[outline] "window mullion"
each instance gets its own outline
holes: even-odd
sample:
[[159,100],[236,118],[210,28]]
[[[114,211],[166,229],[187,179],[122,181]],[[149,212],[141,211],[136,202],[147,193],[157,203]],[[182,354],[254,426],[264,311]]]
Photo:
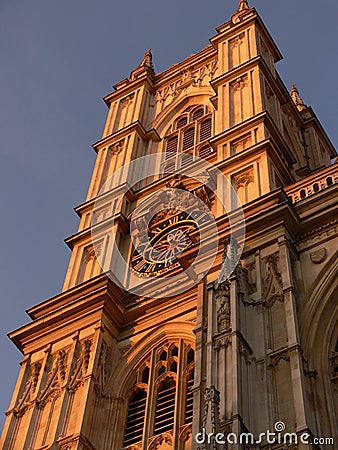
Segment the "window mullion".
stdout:
[[197,153],[196,149],[199,143],[198,135],[199,133],[199,122],[197,121],[195,122],[194,131],[194,143],[193,152],[193,156],[198,156]]
[[174,425],[173,436],[174,448],[179,448],[179,439],[180,427],[183,423],[184,411],[184,400],[185,388],[184,369],[184,357],[185,359],[184,350],[184,343],[183,339],[179,339],[179,355],[177,371],[176,393],[175,400],[175,404]]
[[184,131],[186,127],[182,127],[179,131],[179,135],[177,152],[176,156],[175,165],[175,169],[179,168],[180,166],[180,155],[182,154],[183,140]]
[[155,407],[156,407],[155,389],[154,384],[155,386],[156,370],[155,366],[156,364],[156,353],[154,348],[151,353],[150,364],[150,371],[148,383],[148,392],[146,405],[145,418],[143,437],[142,444],[142,450],[146,450],[148,446],[148,440],[152,433],[154,418]]

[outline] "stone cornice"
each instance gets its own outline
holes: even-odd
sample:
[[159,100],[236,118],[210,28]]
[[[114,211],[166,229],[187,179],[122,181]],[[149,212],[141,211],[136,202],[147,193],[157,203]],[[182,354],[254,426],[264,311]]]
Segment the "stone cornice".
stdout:
[[128,227],[128,222],[124,214],[120,212],[110,217],[105,220],[78,232],[64,240],[67,245],[68,245],[70,249],[73,249],[75,244],[80,240],[85,241],[90,240],[92,232],[98,233],[101,228],[105,229],[106,227],[111,228],[113,222],[117,223],[120,227],[126,231]]
[[[271,71],[264,59],[261,55],[257,55],[249,60],[224,73],[213,79],[210,83],[217,96],[217,90],[220,85],[227,83],[241,76],[248,71],[253,68],[257,66],[261,69],[267,80],[272,86],[274,92],[282,104],[292,101],[290,96],[286,89],[285,85],[279,76],[275,76]],[[212,101],[215,101],[214,96]]]
[[54,332],[57,328],[66,326],[79,328],[79,321],[83,320],[83,324],[95,323],[102,315],[102,311],[109,309],[114,309],[113,313],[108,314],[112,323],[117,331],[121,325],[125,308],[122,301],[126,294],[110,280],[106,274],[102,274],[76,286],[29,309],[27,312],[34,321],[8,334],[8,336],[22,352],[32,342],[36,342],[36,336],[40,335],[40,341],[42,337]]
[[100,149],[110,145],[130,134],[133,132],[135,132],[144,140],[152,139],[154,141],[160,141],[161,139],[155,129],[146,130],[138,120],[102,139],[91,145],[97,153]]
[[113,86],[115,91],[102,98],[108,107],[109,107],[112,102],[124,97],[125,96],[139,88],[145,85],[149,90],[153,90],[153,75],[151,75],[150,71],[144,68],[143,68],[140,76],[132,80],[129,78],[122,80],[118,83]]
[[[209,141],[211,146],[216,150],[218,144],[223,140],[230,139],[231,134],[236,135],[239,131],[242,135],[246,130],[251,130],[253,126],[257,123],[264,122],[269,128],[270,133],[272,138],[276,143],[280,150],[283,149],[283,154],[286,158],[289,165],[294,164],[296,161],[291,150],[284,139],[280,132],[276,126],[273,120],[267,111],[264,111],[240,123],[235,125],[228,129],[212,137]],[[260,143],[254,144],[259,146]]]
[[99,198],[100,203],[104,203],[106,197],[108,202],[113,194],[113,190],[115,191],[113,195],[117,195],[120,190],[122,195],[125,191],[128,198],[132,201],[136,199],[135,194],[132,187],[129,186],[128,183],[122,183],[117,187],[108,191],[101,195],[88,200],[74,208],[75,212],[80,216],[85,212],[91,211],[91,209]]
[[72,288],[46,300],[26,310],[27,314],[34,320],[40,318],[54,310],[63,306],[68,303],[83,297],[86,297],[102,290],[106,293],[110,288],[119,301],[123,301],[122,300],[126,294],[122,291],[110,281],[106,274],[101,274],[87,281],[77,285]]

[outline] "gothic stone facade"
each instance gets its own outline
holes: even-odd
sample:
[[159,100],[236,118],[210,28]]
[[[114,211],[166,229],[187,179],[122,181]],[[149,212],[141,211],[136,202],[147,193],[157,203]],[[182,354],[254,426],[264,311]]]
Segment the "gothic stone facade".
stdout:
[[[287,432],[308,433],[313,436],[334,436],[338,422],[337,387],[338,374],[337,321],[338,230],[337,211],[338,173],[337,164],[331,164],[335,151],[312,109],[303,103],[295,86],[289,95],[274,66],[281,55],[256,11],[241,0],[238,10],[228,22],[217,28],[217,33],[202,51],[158,74],[153,72],[151,52],[147,52],[141,64],[104,99],[109,109],[103,138],[94,145],[97,158],[86,202],[75,209],[80,217],[79,232],[67,239],[72,255],[61,294],[29,309],[30,323],[11,333],[10,337],[24,355],[14,393],[8,410],[0,446],[4,450],[40,449],[85,450],[184,450],[198,448],[193,438],[203,426],[212,431],[241,433],[246,430],[256,435],[274,427],[275,422],[284,421]],[[172,175],[165,175],[165,163],[174,170],[187,153],[201,156],[215,165],[231,181],[242,203],[246,221],[246,241],[240,261],[229,280],[219,279],[224,248],[220,245],[213,267],[206,276],[187,292],[168,298],[153,298],[128,294],[117,286],[100,268],[93,248],[90,229],[94,202],[100,188],[114,171],[136,157],[169,150],[175,151],[176,158],[164,160],[164,175],[143,185],[121,205],[115,225],[126,260],[132,251],[127,232],[128,216],[142,199],[172,180]],[[216,221],[221,241],[228,237],[227,219],[218,200],[208,193],[209,205]],[[112,206],[108,204],[95,216],[94,228],[109,217]],[[107,261],[114,259],[104,235],[100,245]],[[129,175],[126,169],[121,176],[121,185],[127,181]],[[271,447],[263,442],[259,448],[286,448],[278,444]],[[183,178],[181,189],[193,189]],[[306,449],[314,447],[300,443],[293,448]],[[245,448],[240,443],[227,446],[233,449]]]

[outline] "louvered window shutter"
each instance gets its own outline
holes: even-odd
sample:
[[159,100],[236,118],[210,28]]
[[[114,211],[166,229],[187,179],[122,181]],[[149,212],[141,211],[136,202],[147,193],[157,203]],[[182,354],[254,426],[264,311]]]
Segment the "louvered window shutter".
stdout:
[[200,134],[199,138],[200,142],[201,142],[210,138],[211,136],[211,131],[212,123],[211,119],[207,119],[201,123],[200,128]]
[[192,390],[194,383],[194,371],[192,370],[188,373],[187,377],[186,388],[186,395],[185,416],[185,424],[190,423],[192,422],[193,414],[193,394]]
[[154,435],[158,435],[164,432],[172,430],[174,426],[175,410],[175,404],[176,384],[174,380],[170,378],[165,380],[160,386],[157,392],[155,418]]
[[176,129],[178,129],[186,125],[187,123],[187,117],[182,117],[178,119],[176,125]]
[[194,121],[200,118],[204,115],[204,110],[201,108],[193,112],[192,119]]
[[142,441],[143,429],[145,417],[146,401],[147,395],[145,391],[140,389],[135,393],[133,395],[129,401],[124,440],[124,447],[134,444],[138,442]]
[[183,143],[182,150],[184,151],[194,146],[194,135],[195,131],[194,128],[189,128],[184,132],[183,139]]

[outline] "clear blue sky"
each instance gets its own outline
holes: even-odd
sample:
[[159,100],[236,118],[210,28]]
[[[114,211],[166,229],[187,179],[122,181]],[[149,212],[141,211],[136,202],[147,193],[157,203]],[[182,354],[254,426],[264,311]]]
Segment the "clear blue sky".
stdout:
[[[0,0],[0,45],[1,65],[0,74],[1,198],[2,212],[0,224],[1,242],[0,300],[1,304],[0,327],[0,426],[3,419],[2,412],[7,408],[17,376],[21,356],[5,334],[29,321],[25,309],[60,292],[70,252],[62,240],[76,231],[78,220],[72,208],[84,201],[95,157],[91,144],[100,138],[107,110],[101,98],[112,90],[111,86],[128,75],[140,62],[146,49],[152,47],[155,68],[158,72],[202,49],[214,33],[214,28],[227,20],[237,7],[238,0],[220,0],[209,2],[199,0],[169,1],[150,0],[136,1],[80,0],[64,1],[36,0],[30,1]],[[285,58],[277,67],[288,88],[295,82],[305,103],[312,106],[336,147],[338,142],[337,48],[338,0],[251,0],[251,5],[257,8]]]

